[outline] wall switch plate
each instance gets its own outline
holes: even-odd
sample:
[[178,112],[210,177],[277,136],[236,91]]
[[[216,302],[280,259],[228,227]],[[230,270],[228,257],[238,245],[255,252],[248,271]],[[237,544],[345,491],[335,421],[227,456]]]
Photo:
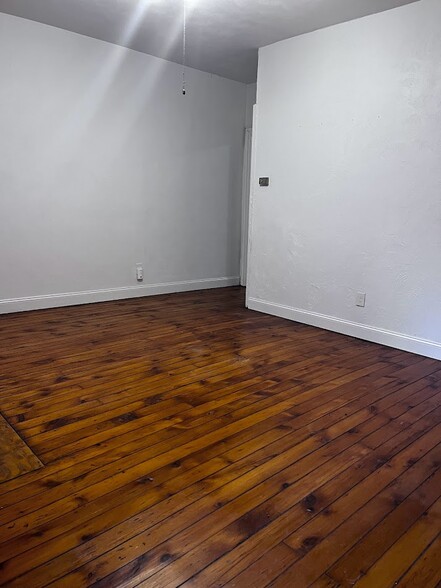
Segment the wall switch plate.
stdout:
[[259,180],[259,186],[262,187],[268,187],[270,183],[270,178],[268,177],[260,177]]
[[143,268],[142,264],[136,264],[136,278],[138,282],[142,282],[144,278],[143,269]]
[[356,298],[356,306],[365,308],[364,307],[366,306],[366,294],[364,293],[357,293]]

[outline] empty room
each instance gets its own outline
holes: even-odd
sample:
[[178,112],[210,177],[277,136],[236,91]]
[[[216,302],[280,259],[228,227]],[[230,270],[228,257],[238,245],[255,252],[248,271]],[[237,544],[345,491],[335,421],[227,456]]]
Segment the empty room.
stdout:
[[0,586],[21,588],[441,588],[441,0],[0,0]]

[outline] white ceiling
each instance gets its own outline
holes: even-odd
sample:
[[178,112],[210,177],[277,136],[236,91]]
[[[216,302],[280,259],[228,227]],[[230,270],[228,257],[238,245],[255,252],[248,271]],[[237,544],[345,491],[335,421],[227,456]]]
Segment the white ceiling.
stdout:
[[[291,37],[331,25],[407,4],[417,0],[186,0],[188,17],[187,36],[187,62],[190,66],[236,80],[248,83],[255,81],[257,66],[257,48]],[[177,62],[182,62],[182,17],[184,0],[0,0],[0,11],[48,24]]]

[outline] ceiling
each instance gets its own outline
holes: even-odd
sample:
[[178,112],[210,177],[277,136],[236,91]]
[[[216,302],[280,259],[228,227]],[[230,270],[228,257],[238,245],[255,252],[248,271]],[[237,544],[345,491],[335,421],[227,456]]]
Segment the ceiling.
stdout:
[[[417,0],[185,0],[187,15],[187,64],[192,67],[222,76],[247,83],[255,82],[257,69],[257,48],[291,37],[325,27],[410,3]],[[176,62],[182,62],[182,46],[183,0],[0,0],[0,11],[44,23],[130,48]]]

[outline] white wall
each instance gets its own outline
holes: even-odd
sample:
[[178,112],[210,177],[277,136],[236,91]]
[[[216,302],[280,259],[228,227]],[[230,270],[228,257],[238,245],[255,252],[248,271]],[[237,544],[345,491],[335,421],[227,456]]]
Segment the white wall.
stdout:
[[[282,42],[261,50],[258,79],[256,176],[271,175],[271,188],[254,187],[248,298],[249,307],[441,359],[441,1],[424,0],[410,5]],[[356,292],[367,292],[366,308],[355,307]]]
[[[239,270],[242,163],[247,86],[195,70],[187,70],[187,97],[181,95],[182,70],[178,65],[83,36],[0,13],[0,312],[238,283]],[[135,278],[135,263],[144,263],[144,286],[139,287]]]

